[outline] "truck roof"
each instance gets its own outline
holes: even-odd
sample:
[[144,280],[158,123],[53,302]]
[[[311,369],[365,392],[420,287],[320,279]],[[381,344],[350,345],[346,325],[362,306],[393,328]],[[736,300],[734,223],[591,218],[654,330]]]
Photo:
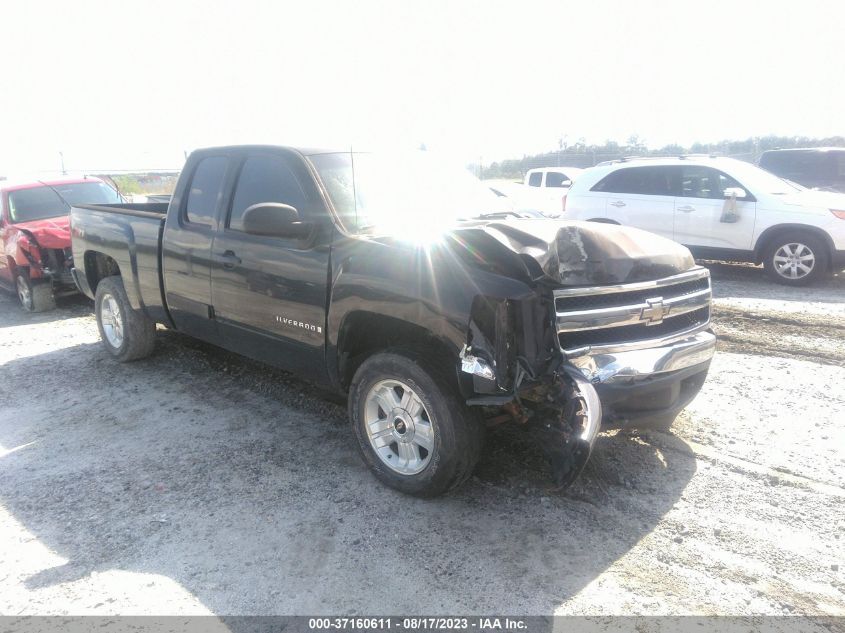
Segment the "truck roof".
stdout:
[[198,148],[194,151],[204,153],[218,151],[236,151],[240,150],[247,151],[252,151],[265,149],[281,149],[295,152],[307,156],[331,153],[348,153],[351,151],[363,151],[356,148],[349,149],[349,147],[339,148],[322,148],[294,146],[271,144],[246,144],[244,145],[237,145],[217,146],[202,148]]

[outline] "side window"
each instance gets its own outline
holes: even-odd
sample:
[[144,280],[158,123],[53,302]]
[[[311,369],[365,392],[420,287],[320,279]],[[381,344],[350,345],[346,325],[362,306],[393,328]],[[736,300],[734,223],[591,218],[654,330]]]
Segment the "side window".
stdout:
[[676,169],[670,166],[656,166],[652,167],[639,167],[623,168],[609,174],[592,188],[593,191],[647,195],[673,196],[676,189],[675,180]]
[[530,174],[528,185],[534,187],[540,187],[542,179],[542,172],[535,172]]
[[192,178],[187,200],[186,211],[186,220],[190,223],[209,226],[213,226],[218,204],[224,185],[224,179],[228,161],[226,157],[216,156],[203,159],[197,167]]
[[546,187],[564,187],[564,182],[569,180],[563,173],[557,172],[547,172],[546,179]]
[[742,185],[735,180],[729,176],[721,172],[718,172],[718,197],[723,199],[724,195],[724,191],[729,188],[738,188],[745,189]]
[[302,215],[307,205],[307,197],[301,184],[283,157],[270,154],[266,155],[255,155],[248,157],[243,166],[237,183],[228,225],[231,230],[243,231],[243,214],[246,209],[258,203],[272,202],[286,204],[296,208]]
[[724,190],[730,187],[742,187],[734,179],[721,172],[711,168],[693,165],[682,167],[681,188],[681,197],[712,199],[722,199],[724,195]]

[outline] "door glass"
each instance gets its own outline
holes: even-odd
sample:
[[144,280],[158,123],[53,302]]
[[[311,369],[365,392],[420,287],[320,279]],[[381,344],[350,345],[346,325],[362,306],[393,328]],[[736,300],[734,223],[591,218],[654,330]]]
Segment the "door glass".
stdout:
[[282,157],[268,154],[250,156],[244,163],[236,188],[228,227],[233,230],[243,231],[243,212],[251,206],[261,203],[282,203],[295,207],[302,215],[308,200],[300,182]]
[[529,186],[537,187],[541,187],[542,176],[542,172],[535,172],[529,175],[529,179],[529,183],[528,181]]
[[559,172],[547,172],[546,179],[546,187],[564,187],[563,182],[569,180],[565,175]]
[[192,179],[186,205],[186,218],[189,223],[213,226],[218,203],[224,186],[224,179],[228,161],[226,157],[219,156],[205,158],[200,162],[195,171]]
[[647,195],[673,196],[676,188],[674,184],[676,170],[672,167],[662,166],[639,167],[623,168],[611,173],[593,187],[593,191]]
[[742,187],[734,179],[712,168],[700,166],[691,165],[682,167],[681,188],[681,197],[712,199],[723,199],[725,189],[732,187]]

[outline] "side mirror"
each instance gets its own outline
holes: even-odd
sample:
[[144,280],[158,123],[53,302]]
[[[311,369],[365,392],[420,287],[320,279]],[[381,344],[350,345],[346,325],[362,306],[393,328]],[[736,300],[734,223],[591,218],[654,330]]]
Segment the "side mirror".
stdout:
[[747,196],[747,192],[743,189],[739,187],[729,187],[724,190],[724,197],[730,199],[743,199]]
[[561,186],[562,187],[566,188],[571,187],[572,183],[572,180],[567,179],[567,180],[562,181]]
[[245,209],[242,220],[244,232],[255,235],[289,238],[301,238],[307,236],[312,228],[312,224],[300,221],[297,209],[289,205],[278,203],[268,203],[257,203]]

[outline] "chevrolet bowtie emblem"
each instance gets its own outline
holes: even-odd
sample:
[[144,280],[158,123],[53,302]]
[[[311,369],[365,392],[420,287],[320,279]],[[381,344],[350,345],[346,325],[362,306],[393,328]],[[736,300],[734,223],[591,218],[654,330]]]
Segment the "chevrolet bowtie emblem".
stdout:
[[646,300],[647,306],[641,310],[640,319],[641,321],[645,321],[647,326],[660,324],[669,313],[671,306],[664,305],[662,297],[650,299]]

